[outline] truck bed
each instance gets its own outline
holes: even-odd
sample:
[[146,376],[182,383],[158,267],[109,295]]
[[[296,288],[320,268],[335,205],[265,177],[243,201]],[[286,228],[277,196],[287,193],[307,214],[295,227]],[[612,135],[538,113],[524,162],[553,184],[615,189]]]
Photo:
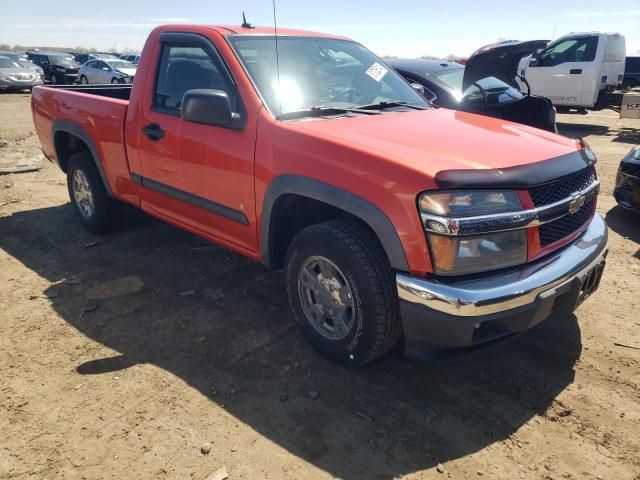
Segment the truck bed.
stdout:
[[108,84],[102,85],[79,85],[48,85],[47,88],[76,92],[123,100],[129,100],[131,94],[132,86],[131,84],[113,85]]
[[52,161],[59,164],[65,173],[70,153],[82,146],[69,141],[70,136],[80,139],[92,153],[98,165],[108,190],[115,185],[119,185],[117,198],[137,205],[137,194],[130,178],[128,160],[125,147],[124,128],[132,86],[128,85],[75,85],[71,86],[36,86],[32,92],[32,107],[34,124],[46,156]]

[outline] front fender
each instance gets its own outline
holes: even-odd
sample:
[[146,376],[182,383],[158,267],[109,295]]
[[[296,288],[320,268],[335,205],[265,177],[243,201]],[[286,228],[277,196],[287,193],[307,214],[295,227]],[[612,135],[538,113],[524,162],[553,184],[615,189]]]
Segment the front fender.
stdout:
[[383,247],[391,265],[396,270],[405,271],[409,270],[407,258],[397,231],[393,224],[384,212],[372,203],[352,193],[329,184],[307,177],[289,174],[284,174],[273,179],[268,186],[264,196],[260,229],[261,233],[261,241],[260,252],[263,263],[270,268],[274,267],[274,247],[271,243],[272,211],[279,197],[288,194],[295,194],[325,203],[347,212],[362,220],[374,231]]

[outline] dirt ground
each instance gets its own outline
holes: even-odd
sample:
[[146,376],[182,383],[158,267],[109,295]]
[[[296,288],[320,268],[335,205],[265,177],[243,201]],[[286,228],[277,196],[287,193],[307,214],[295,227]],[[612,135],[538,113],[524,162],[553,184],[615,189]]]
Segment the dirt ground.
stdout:
[[[640,348],[640,218],[617,207],[611,195],[618,162],[633,145],[640,143],[640,121],[619,120],[613,111],[603,110],[585,115],[559,115],[561,134],[585,136],[599,157],[598,169],[603,185],[598,208],[610,225],[611,252],[600,290],[572,316],[551,319],[534,330],[505,343],[451,360],[416,365],[394,353],[362,369],[342,369],[314,353],[295,327],[287,307],[282,275],[132,210],[121,232],[96,237],[79,226],[68,202],[64,175],[48,163],[39,172],[0,176],[0,478],[75,479],[123,478],[202,479],[224,466],[231,479],[473,479],[640,479],[640,349],[615,346],[616,342]],[[39,153],[30,115],[28,94],[0,94],[0,138],[10,142],[0,152]]]

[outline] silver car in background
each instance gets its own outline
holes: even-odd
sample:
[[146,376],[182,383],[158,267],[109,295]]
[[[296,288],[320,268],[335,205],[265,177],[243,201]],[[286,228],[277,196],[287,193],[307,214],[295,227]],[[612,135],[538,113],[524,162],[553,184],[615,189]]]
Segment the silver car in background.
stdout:
[[43,69],[39,66],[27,60],[16,60],[19,65],[23,67],[31,70],[37,73],[43,81],[44,83],[45,78],[45,74]]
[[5,91],[30,89],[35,86],[43,84],[40,74],[35,70],[21,66],[19,62],[6,56],[0,56],[0,90]]
[[140,59],[140,55],[130,54],[124,54],[119,56],[119,58],[123,60],[127,61],[137,66],[139,63]]
[[103,58],[101,59],[89,60],[80,67],[79,75],[80,83],[85,84],[117,84],[132,83],[136,73],[136,66],[129,62],[115,58]]

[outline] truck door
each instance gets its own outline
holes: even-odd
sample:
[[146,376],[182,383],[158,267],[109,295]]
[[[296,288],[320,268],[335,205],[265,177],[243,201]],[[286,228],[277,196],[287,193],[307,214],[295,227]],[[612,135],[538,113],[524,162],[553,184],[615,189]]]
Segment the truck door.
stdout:
[[161,35],[155,54],[155,71],[151,68],[145,79],[146,97],[136,118],[127,128],[127,138],[135,138],[130,150],[136,152],[139,171],[132,172],[133,181],[139,184],[142,208],[186,229],[240,250],[257,252],[253,163],[255,139],[255,128],[235,129],[190,122],[181,118],[181,105],[185,92],[194,89],[213,89],[226,91],[230,99],[233,111],[243,111],[244,107],[234,79],[213,42],[202,36],[189,33],[170,33]]
[[589,92],[584,91],[586,78],[593,75],[593,64],[597,48],[598,36],[583,36],[581,37],[565,37],[551,44],[531,60],[526,70],[526,78],[530,85],[533,94],[550,98],[555,105],[578,106],[593,106],[597,97],[597,90],[595,94],[595,98],[591,101],[594,94],[591,80],[587,83]]

